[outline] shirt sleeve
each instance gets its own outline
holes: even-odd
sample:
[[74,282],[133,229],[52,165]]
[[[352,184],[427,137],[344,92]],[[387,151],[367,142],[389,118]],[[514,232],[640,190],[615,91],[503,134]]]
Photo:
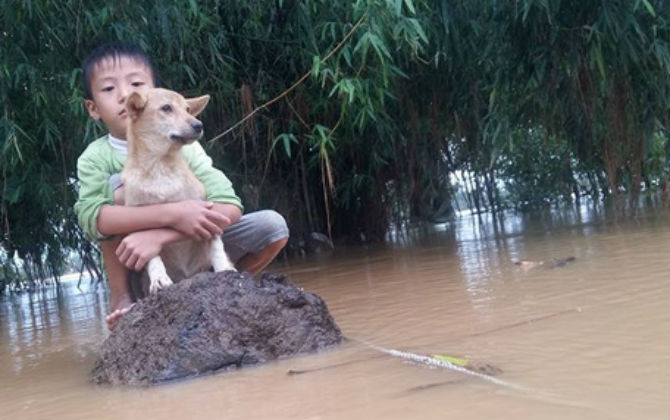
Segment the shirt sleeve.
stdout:
[[100,240],[109,239],[109,237],[103,235],[98,231],[97,220],[102,206],[108,204],[114,204],[114,197],[109,182],[110,173],[100,162],[95,159],[95,154],[84,152],[77,161],[77,170],[79,182],[79,196],[74,208],[80,226],[83,230],[88,238],[95,240]]
[[208,156],[198,141],[187,147],[189,152],[184,154],[194,175],[204,184],[208,201],[231,204],[235,205],[244,210],[240,199],[236,194],[233,188],[232,183],[223,173],[212,165],[212,159]]

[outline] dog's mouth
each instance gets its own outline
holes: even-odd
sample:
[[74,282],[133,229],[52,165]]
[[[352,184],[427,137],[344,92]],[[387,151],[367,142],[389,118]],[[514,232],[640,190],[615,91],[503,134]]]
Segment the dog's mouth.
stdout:
[[175,134],[171,134],[170,137],[171,140],[179,143],[185,145],[193,143],[201,137],[200,135],[194,136],[186,136]]

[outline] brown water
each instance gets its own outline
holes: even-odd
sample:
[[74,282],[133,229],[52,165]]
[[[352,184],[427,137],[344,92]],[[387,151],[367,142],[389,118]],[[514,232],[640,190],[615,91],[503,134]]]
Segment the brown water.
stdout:
[[[670,418],[670,214],[664,210],[624,219],[582,210],[522,217],[508,217],[496,223],[471,217],[460,218],[456,223],[398,238],[395,245],[350,248],[289,263],[278,263],[272,268],[289,273],[294,282],[323,297],[346,336],[382,347],[424,355],[443,354],[460,356],[503,369],[497,378],[524,389],[510,388],[446,369],[428,367],[384,354],[354,340],[332,351],[146,389],[97,387],[86,380],[98,345],[105,336],[102,319],[107,310],[105,290],[88,287],[81,291],[70,284],[57,293],[54,289],[0,300],[0,419],[176,418],[303,418],[308,419],[361,418],[410,419],[445,418]],[[556,269],[541,267],[525,271],[512,263],[513,259],[540,260],[576,256],[575,263]],[[288,370],[309,370],[300,375],[288,375]]]

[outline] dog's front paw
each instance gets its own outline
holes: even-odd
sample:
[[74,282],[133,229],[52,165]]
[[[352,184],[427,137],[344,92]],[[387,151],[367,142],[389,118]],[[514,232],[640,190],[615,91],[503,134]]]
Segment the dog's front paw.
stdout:
[[169,276],[165,273],[162,274],[150,279],[150,293],[152,294],[164,287],[172,285],[173,283]]
[[237,271],[233,264],[228,260],[227,259],[224,261],[217,261],[213,262],[212,267],[214,272],[229,271],[229,270],[236,271]]
[[149,288],[150,294],[155,293],[159,289],[173,284],[172,280],[171,280],[166,271],[166,269],[161,259],[158,256],[151,259],[148,264],[147,268],[149,280]]

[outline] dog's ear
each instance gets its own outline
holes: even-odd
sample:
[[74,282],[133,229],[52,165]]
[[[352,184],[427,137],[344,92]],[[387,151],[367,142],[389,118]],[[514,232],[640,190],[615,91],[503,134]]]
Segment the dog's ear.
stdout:
[[204,109],[208,103],[210,99],[210,95],[204,95],[199,97],[186,99],[189,108],[188,112],[193,116],[199,115]]
[[126,103],[126,107],[128,114],[131,119],[137,119],[143,111],[145,107],[147,102],[147,98],[143,95],[137,92],[133,92],[128,98]]

